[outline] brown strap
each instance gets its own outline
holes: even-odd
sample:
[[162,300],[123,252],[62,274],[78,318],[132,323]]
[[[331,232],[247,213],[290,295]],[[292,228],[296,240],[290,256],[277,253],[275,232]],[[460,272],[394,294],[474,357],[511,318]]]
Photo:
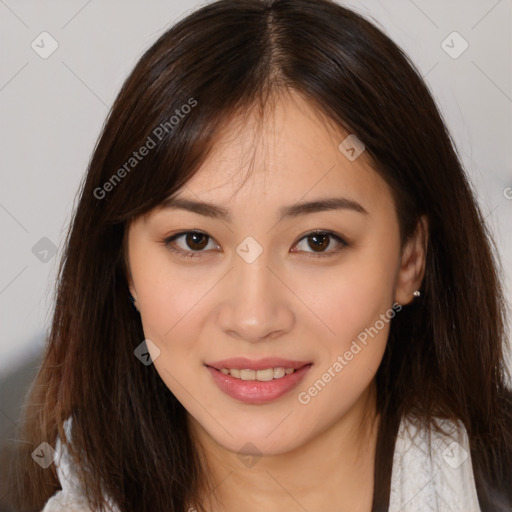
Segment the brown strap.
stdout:
[[392,414],[381,418],[381,422],[377,438],[374,475],[374,483],[373,500],[371,512],[388,512],[389,506],[391,481],[394,450],[401,418],[397,418]]

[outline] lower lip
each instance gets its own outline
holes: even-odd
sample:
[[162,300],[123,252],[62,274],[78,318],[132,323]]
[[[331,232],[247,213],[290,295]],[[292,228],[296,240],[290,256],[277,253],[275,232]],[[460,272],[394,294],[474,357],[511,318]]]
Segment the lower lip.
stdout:
[[262,404],[270,402],[284,395],[297,386],[309,370],[312,364],[308,364],[298,369],[291,374],[269,381],[260,381],[252,380],[246,381],[232,377],[231,375],[226,375],[214,368],[210,367],[206,367],[212,376],[214,381],[221,390],[229,396],[237,400],[250,404]]

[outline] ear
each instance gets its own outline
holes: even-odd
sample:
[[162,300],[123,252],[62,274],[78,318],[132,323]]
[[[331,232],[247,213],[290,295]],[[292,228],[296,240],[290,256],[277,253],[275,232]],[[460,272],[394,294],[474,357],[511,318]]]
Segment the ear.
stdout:
[[137,299],[137,294],[133,282],[133,280],[129,258],[128,248],[127,243],[127,239],[126,234],[123,243],[123,249],[124,265],[126,277],[128,288],[130,294],[135,300],[134,305],[137,310],[138,308],[136,303]]
[[132,302],[133,305],[138,312],[139,310],[137,303],[137,296],[134,285],[133,284],[133,280],[130,272],[128,268],[127,273],[127,279],[129,292],[133,300],[131,298],[129,299],[133,301]]
[[426,256],[428,241],[428,222],[426,216],[421,216],[414,233],[406,243],[402,253],[402,257],[400,267],[398,272],[395,290],[395,301],[400,304],[405,305],[410,303],[414,297],[413,292],[420,289],[425,272],[426,262]]

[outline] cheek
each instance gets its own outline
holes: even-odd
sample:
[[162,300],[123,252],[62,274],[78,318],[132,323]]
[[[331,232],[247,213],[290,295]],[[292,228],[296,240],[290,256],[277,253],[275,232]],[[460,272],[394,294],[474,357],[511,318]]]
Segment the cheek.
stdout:
[[[342,285],[333,286],[321,297],[325,304],[322,313],[322,320],[328,325],[331,332],[320,340],[322,349],[316,352],[321,355],[314,372],[297,390],[296,399],[305,413],[303,429],[314,432],[326,424],[335,422],[352,408],[373,380],[380,364],[386,347],[391,322],[396,313],[388,299],[388,293],[383,289],[376,289],[374,285],[363,285],[355,274],[343,280]],[[320,415],[312,411],[321,411]]]
[[316,274],[316,279],[310,280],[316,284],[310,288],[307,302],[322,322],[317,324],[325,334],[318,337],[321,357],[314,374],[302,389],[307,394],[303,401],[318,396],[317,407],[328,407],[329,401],[334,400],[342,407],[352,402],[363,391],[373,378],[381,361],[386,346],[391,321],[398,312],[393,307],[393,297],[394,273],[396,254],[395,247],[390,245],[386,247],[383,240],[376,240],[372,245],[348,255],[342,264],[330,273]]
[[145,334],[156,338],[163,342],[172,337],[189,313],[190,314],[198,300],[197,295],[191,289],[181,289],[181,287],[174,279],[172,286],[167,285],[165,280],[163,279],[152,287],[149,281],[145,284],[145,291],[139,294],[140,312]]
[[157,357],[152,357],[155,368],[168,388],[186,408],[193,407],[194,403],[189,396],[200,396],[195,390],[196,386],[193,378],[194,372],[202,370],[202,362],[203,354],[197,340],[201,338],[200,334],[201,326],[200,315],[202,314],[200,298],[205,292],[198,284],[186,286],[175,276],[167,276],[159,273],[157,280],[150,277],[145,282],[139,295],[142,305],[140,313],[145,338],[151,340],[158,348]]
[[202,295],[206,294],[205,285],[206,276],[201,276],[201,270],[178,266],[172,263],[171,258],[164,251],[154,250],[138,254],[134,251],[132,267],[132,273],[137,293],[137,300],[145,335],[149,338],[153,337],[163,343],[170,339],[182,324],[187,322],[189,317],[199,305]]
[[[304,302],[317,319],[317,329],[322,331],[332,348],[341,349],[350,344],[357,335],[373,325],[392,307],[394,282],[394,256],[380,253],[370,248],[366,250],[352,253],[338,266],[327,271],[323,269],[312,272],[307,279],[299,278],[294,289],[299,297],[305,297]],[[383,330],[379,321],[379,328]]]

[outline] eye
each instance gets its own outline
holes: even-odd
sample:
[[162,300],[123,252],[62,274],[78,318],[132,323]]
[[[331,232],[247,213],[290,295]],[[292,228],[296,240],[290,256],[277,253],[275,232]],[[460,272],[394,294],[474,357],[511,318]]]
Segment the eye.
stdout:
[[[313,249],[313,253],[308,253],[313,257],[326,257],[337,253],[345,247],[349,245],[343,238],[333,232],[317,230],[302,237],[296,245],[300,244],[303,240],[306,241],[310,240],[313,242],[306,245]],[[337,244],[334,250],[323,250],[331,246],[330,242],[333,238]],[[295,253],[300,251],[291,251]],[[307,253],[309,251],[303,251]]]
[[[204,241],[211,238],[206,234],[199,231],[190,231],[186,232],[182,232],[174,235],[164,240],[165,244],[169,250],[178,254],[184,257],[195,257],[201,255],[196,253],[204,252],[203,250],[208,244]],[[171,242],[182,238],[185,240],[185,243],[192,251],[182,249],[171,246]]]
[[[178,233],[165,239],[163,243],[170,251],[187,258],[200,256],[200,253],[207,251],[203,250],[208,247],[208,241],[211,237],[205,233],[198,231],[187,231]],[[345,240],[335,233],[328,231],[318,230],[307,234],[300,239],[295,245],[299,245],[304,240],[309,240],[313,242],[307,244],[314,251],[300,250],[302,251],[293,250],[290,252],[303,252],[308,253],[313,257],[324,257],[333,255],[349,245]],[[184,248],[175,247],[170,243],[183,239],[185,246]],[[337,244],[334,249],[326,250],[331,244],[331,240],[335,240]]]

